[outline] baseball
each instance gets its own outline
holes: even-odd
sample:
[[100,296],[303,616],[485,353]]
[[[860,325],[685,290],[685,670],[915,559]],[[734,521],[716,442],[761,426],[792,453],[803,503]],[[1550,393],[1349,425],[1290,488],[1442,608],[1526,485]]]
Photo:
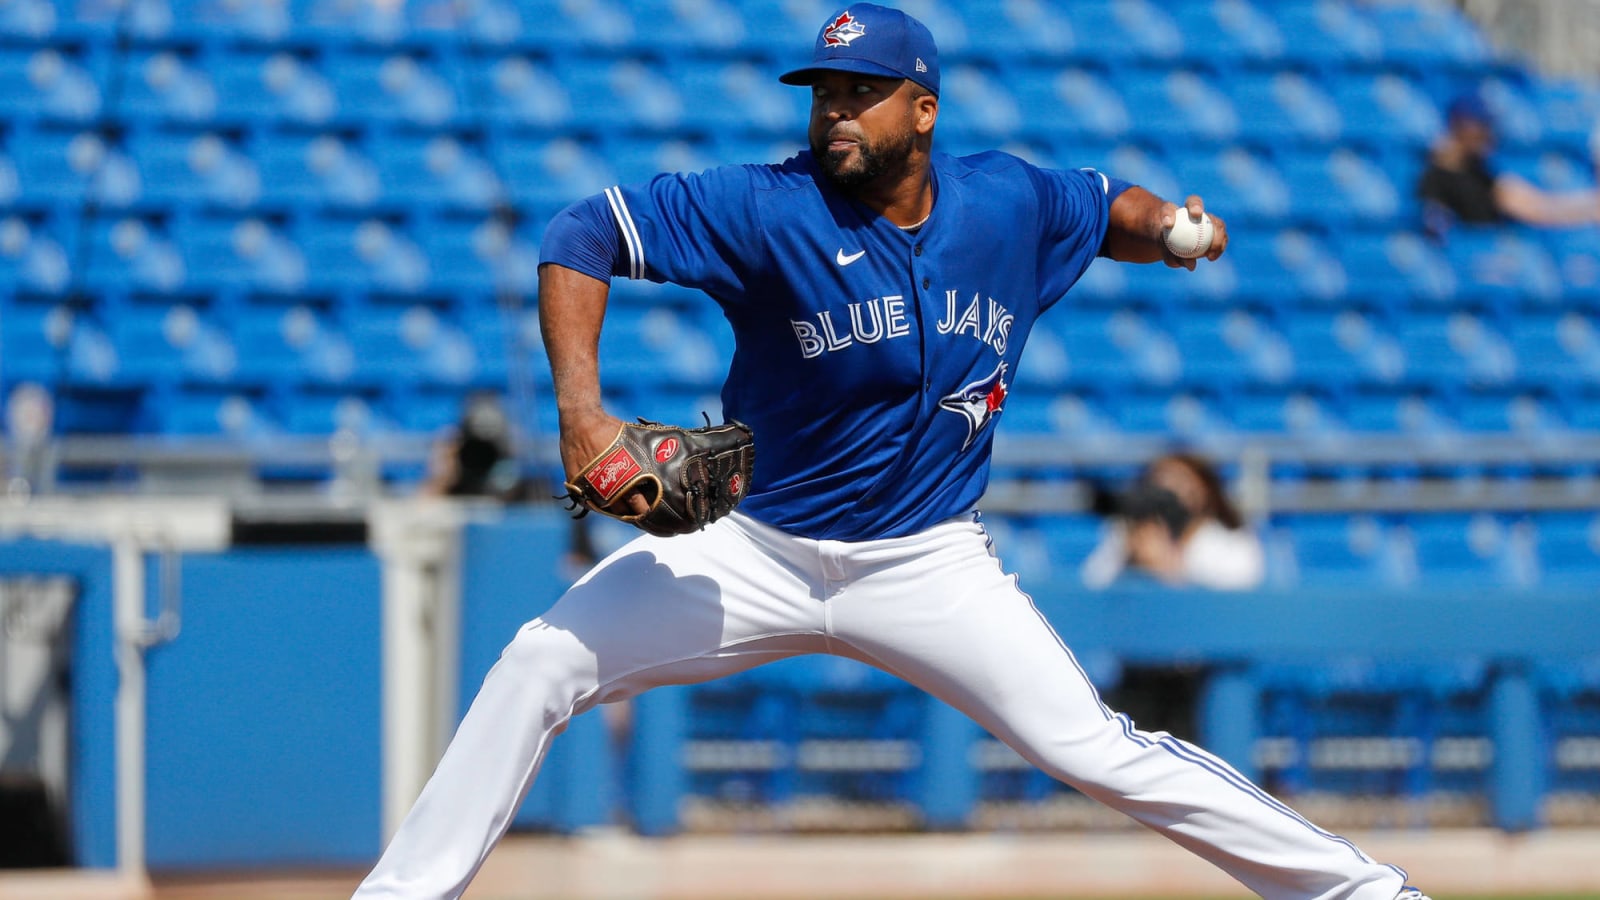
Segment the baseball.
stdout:
[[1173,254],[1181,258],[1192,259],[1204,256],[1208,251],[1213,239],[1213,224],[1208,214],[1202,213],[1198,223],[1194,222],[1186,208],[1180,206],[1175,216],[1174,226],[1164,231],[1164,241]]

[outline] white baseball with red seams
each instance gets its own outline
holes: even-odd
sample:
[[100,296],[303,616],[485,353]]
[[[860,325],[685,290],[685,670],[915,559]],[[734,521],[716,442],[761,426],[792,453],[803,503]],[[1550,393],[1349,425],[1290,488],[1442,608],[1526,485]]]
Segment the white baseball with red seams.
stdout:
[[1175,215],[1174,225],[1165,231],[1163,236],[1168,249],[1179,258],[1192,259],[1204,256],[1210,248],[1214,233],[1214,227],[1208,214],[1202,213],[1197,223],[1185,208],[1180,206]]

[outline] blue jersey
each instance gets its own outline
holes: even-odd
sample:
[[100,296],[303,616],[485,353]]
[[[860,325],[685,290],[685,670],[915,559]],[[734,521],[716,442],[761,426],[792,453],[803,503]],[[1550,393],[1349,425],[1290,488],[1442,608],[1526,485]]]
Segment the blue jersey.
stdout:
[[1023,345],[1038,316],[1062,297],[1095,258],[1106,232],[1113,182],[1093,170],[1045,170],[996,151],[959,159],[935,152],[931,162],[934,203],[930,217],[918,229],[907,231],[833,188],[807,151],[779,165],[724,167],[697,174],[662,175],[642,185],[609,189],[605,196],[625,246],[613,274],[696,287],[716,300],[733,328],[736,349],[721,397],[725,416],[751,426],[758,446],[752,490],[740,510],[788,532],[819,539],[858,540],[905,535],[972,508],[986,488],[993,433],[1018,370]]

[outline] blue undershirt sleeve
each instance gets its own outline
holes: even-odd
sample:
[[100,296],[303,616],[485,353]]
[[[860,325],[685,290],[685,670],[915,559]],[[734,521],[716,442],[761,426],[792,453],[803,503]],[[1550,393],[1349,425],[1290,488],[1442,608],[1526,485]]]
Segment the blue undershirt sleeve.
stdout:
[[604,195],[594,195],[571,205],[555,216],[547,226],[540,249],[540,264],[552,263],[571,269],[607,282],[614,275],[626,275],[626,270],[618,272],[618,267],[624,265],[620,231]]

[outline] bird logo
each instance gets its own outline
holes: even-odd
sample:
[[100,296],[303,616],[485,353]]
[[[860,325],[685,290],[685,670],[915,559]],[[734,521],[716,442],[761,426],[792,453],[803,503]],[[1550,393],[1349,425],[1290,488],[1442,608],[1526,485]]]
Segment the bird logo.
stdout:
[[854,40],[865,34],[865,27],[846,10],[840,16],[825,27],[822,35],[825,46],[832,47],[843,45],[847,46]]
[[968,435],[961,448],[963,452],[968,449],[996,414],[1000,413],[1008,393],[1005,376],[1009,366],[1002,361],[991,374],[984,378],[970,383],[954,393],[944,396],[939,403],[940,408],[963,415],[968,426]]

